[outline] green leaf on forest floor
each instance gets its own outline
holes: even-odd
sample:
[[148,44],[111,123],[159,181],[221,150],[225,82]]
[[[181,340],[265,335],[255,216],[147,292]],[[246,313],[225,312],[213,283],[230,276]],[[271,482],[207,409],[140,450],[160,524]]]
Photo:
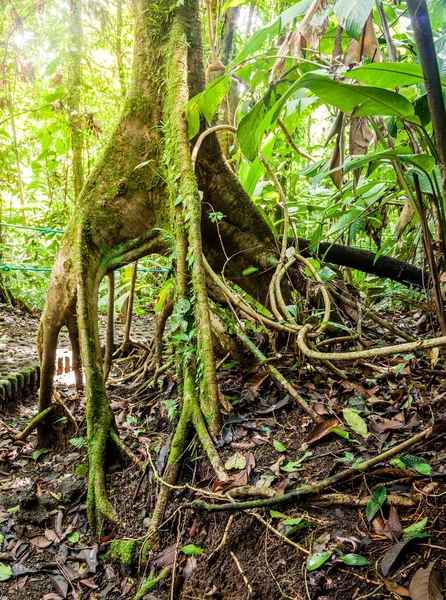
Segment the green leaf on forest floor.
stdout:
[[78,532],[73,532],[67,536],[67,538],[71,543],[75,544],[79,542],[80,538],[80,536]]
[[366,422],[364,420],[355,410],[347,408],[343,410],[343,414],[344,418],[353,431],[365,439],[367,439],[369,434]]
[[82,463],[78,465],[77,465],[75,473],[76,476],[81,477],[86,477],[88,469],[87,470],[87,465],[86,463]]
[[369,561],[364,557],[360,555],[352,553],[341,556],[340,559],[346,564],[352,566],[365,566],[369,564]]
[[12,575],[12,571],[11,567],[4,564],[5,563],[0,563],[0,581],[5,581],[9,579]]
[[225,463],[225,468],[228,470],[240,470],[245,468],[246,464],[246,459],[243,454],[239,453],[241,452],[236,452],[234,455],[229,458],[228,459]]
[[355,443],[360,443],[358,440],[351,438],[349,432],[343,429],[332,427],[331,429],[332,433],[334,433],[350,442]]
[[3,534],[0,534],[0,550],[1,550],[3,545],[4,539],[5,539]]
[[285,514],[275,510],[270,510],[270,516],[273,518],[287,518]]
[[403,529],[403,535],[404,539],[408,539],[412,537],[417,537],[417,534],[421,533],[425,528],[427,524],[427,518],[425,518]]
[[45,448],[41,448],[33,452],[32,456],[35,461],[37,461],[39,457],[50,452],[50,450]]
[[432,467],[427,463],[422,463],[414,466],[415,470],[421,474],[426,475],[431,475],[432,473]]
[[245,276],[252,274],[258,271],[258,268],[252,266],[247,268],[242,271],[242,275]]
[[298,470],[298,469],[305,460],[312,455],[312,451],[308,451],[299,459],[296,461],[292,461],[288,462],[285,466],[280,467],[281,470],[287,472],[292,472]]
[[346,451],[344,457],[339,457],[335,459],[336,461],[341,462],[350,462],[352,463],[351,467],[354,468],[358,468],[359,465],[363,462],[363,458],[361,457],[355,458],[355,455],[351,452]]
[[287,448],[279,441],[275,439],[273,441],[273,445],[277,452],[286,452]]
[[183,553],[189,556],[192,555],[199,555],[205,550],[193,544],[189,544],[182,547],[181,550]]
[[332,553],[328,551],[319,552],[312,555],[307,559],[306,566],[307,570],[310,571],[315,570],[319,568],[331,557]]
[[383,505],[387,497],[387,492],[386,487],[382,486],[376,490],[370,498],[367,504],[366,511],[366,516],[369,523],[379,511],[381,506]]

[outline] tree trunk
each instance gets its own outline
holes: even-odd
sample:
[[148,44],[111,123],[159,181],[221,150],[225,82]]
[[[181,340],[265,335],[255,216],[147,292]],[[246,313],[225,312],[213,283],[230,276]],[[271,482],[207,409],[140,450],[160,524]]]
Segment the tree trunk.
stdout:
[[[225,265],[225,275],[265,303],[270,275],[266,271],[278,263],[276,241],[267,224],[228,166],[214,135],[207,136],[199,154],[196,168],[198,187],[203,195],[201,208],[191,164],[184,117],[186,101],[204,88],[205,79],[198,0],[188,0],[177,10],[166,0],[161,0],[155,14],[147,0],[135,0],[135,33],[132,81],[120,119],[101,158],[86,182],[78,200],[77,209],[67,230],[54,266],[40,332],[42,374],[39,407],[42,411],[50,405],[57,339],[60,328],[72,320],[77,302],[81,352],[86,379],[87,426],[90,467],[88,507],[91,522],[97,522],[98,513],[117,519],[105,493],[105,465],[106,447],[115,426],[107,401],[97,320],[97,301],[99,282],[108,272],[152,253],[169,252],[169,237],[174,230],[174,216],[179,205],[189,217],[187,225],[193,261],[190,275],[195,299],[195,315],[199,325],[198,350],[202,352],[211,342],[206,333],[210,327],[203,267],[201,263],[200,220],[204,254],[217,272]],[[215,413],[215,383],[212,364],[204,367],[201,383],[208,395],[200,394],[200,405],[210,427],[218,427],[218,417]],[[263,276],[242,277],[243,270],[253,265],[266,272]],[[210,210],[222,212],[225,217],[216,225],[207,217]],[[201,424],[200,417],[194,408],[194,423]],[[40,441],[44,437],[45,427],[39,427]]]

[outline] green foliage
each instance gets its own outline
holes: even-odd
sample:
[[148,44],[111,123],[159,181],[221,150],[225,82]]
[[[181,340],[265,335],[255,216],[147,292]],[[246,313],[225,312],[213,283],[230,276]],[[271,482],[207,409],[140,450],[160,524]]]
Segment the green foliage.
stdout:
[[42,448],[33,452],[32,456],[35,461],[37,461],[39,457],[49,452],[50,452],[50,450],[43,448]]
[[369,435],[367,425],[363,418],[359,415],[357,411],[353,409],[344,409],[343,414],[344,418],[349,426],[358,434],[362,437],[366,439]]
[[332,553],[328,551],[322,551],[324,552],[319,552],[309,556],[306,562],[306,567],[308,571],[312,571],[317,569],[321,567],[331,557]]
[[338,20],[340,26],[352,37],[357,40],[359,39],[367,19],[374,4],[374,0],[338,0],[334,7],[334,13]]
[[198,547],[193,544],[189,544],[182,547],[181,550],[184,554],[188,555],[199,555],[204,551],[202,548]]
[[382,486],[376,490],[370,498],[367,504],[366,511],[367,520],[371,521],[380,510],[381,506],[383,505],[386,500],[387,496],[387,491],[385,487],[386,486]]
[[12,570],[10,566],[0,562],[0,581],[5,581],[11,578],[12,576]]
[[73,438],[69,440],[69,443],[75,447],[78,450],[86,446],[86,438],[84,437],[79,437],[77,438]]

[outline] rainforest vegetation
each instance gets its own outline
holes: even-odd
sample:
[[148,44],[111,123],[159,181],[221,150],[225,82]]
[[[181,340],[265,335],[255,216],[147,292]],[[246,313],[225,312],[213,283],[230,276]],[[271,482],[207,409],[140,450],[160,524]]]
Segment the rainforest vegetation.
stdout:
[[[446,555],[440,539],[446,523],[442,500],[445,474],[446,218],[446,3],[442,0],[254,0],[112,0],[19,0],[0,4],[0,408],[0,558],[0,591],[10,598],[321,598],[443,598]],[[31,547],[31,562],[15,554],[21,542]],[[48,508],[42,504],[46,494],[57,501]]]

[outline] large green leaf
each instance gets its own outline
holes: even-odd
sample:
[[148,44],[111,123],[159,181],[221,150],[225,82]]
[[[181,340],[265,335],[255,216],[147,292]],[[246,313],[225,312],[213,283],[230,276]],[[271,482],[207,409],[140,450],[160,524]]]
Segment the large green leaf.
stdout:
[[[406,63],[393,63],[387,62],[385,63],[371,63],[348,71],[348,77],[352,79],[363,83],[386,88],[393,88],[408,85],[419,84],[424,82],[422,70],[420,64]],[[442,85],[446,85],[446,79],[441,78]]]
[[[249,168],[245,171],[245,177],[241,169],[240,176],[240,180],[247,193],[251,196],[253,195],[260,177],[265,172],[265,168],[257,156],[252,163],[241,163],[245,165],[249,164]],[[264,142],[261,146],[261,152],[265,159],[269,162],[277,137],[271,132],[266,138]]]
[[403,96],[389,90],[370,86],[360,86],[339,82],[322,75],[314,73],[307,73],[293,86],[296,90],[299,87],[305,87],[327,103],[332,105],[346,113],[350,113],[353,109],[368,100],[367,111],[362,113],[363,116],[393,116],[406,117],[414,114],[414,110],[412,104]]
[[347,33],[350,36],[358,40],[361,34],[368,17],[374,5],[375,1],[373,0],[338,0],[334,7],[334,13],[337,18],[339,23]]
[[288,82],[282,81],[267,93],[243,118],[238,127],[237,135],[242,152],[251,161],[256,158],[263,134],[276,121],[287,102],[298,90],[305,88],[312,92],[322,100],[349,114],[355,107],[364,108],[360,114],[368,116],[395,116],[407,118],[414,115],[414,109],[411,103],[403,96],[395,92],[381,88],[369,86],[361,86],[343,83],[317,73],[308,73],[296,81],[292,82],[292,76],[298,72],[293,71]]
[[226,74],[217,78],[208,84],[204,92],[199,99],[198,104],[199,109],[209,123],[210,124],[220,104],[231,86],[231,78],[230,74]]
[[389,150],[373,152],[358,158],[350,158],[344,165],[343,170],[345,174],[353,170],[361,167],[371,162],[381,160],[400,161],[414,166],[430,174],[433,170],[435,166],[435,159],[429,155],[411,153],[409,148],[403,146],[399,146]]

